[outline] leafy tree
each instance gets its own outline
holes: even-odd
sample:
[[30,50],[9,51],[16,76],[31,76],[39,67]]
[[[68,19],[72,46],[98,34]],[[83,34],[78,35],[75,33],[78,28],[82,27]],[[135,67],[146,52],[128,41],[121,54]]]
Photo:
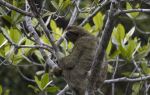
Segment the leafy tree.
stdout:
[[[150,21],[149,23],[150,15],[150,0],[0,0],[0,70],[1,68],[0,77],[0,95],[32,95],[36,94],[41,95],[63,95],[65,92],[65,95],[69,95],[72,93],[63,78],[54,76],[51,71],[53,68],[57,66],[57,59],[69,55],[73,45],[64,38],[65,28],[70,25],[75,25],[80,26],[87,30],[92,34],[99,38],[99,43],[93,66],[91,69],[91,74],[88,78],[92,79],[89,83],[87,90],[88,95],[94,95],[88,93],[93,91],[95,89],[88,89],[89,88],[95,88],[91,85],[95,83],[98,74],[104,72],[101,68],[103,64],[108,65],[107,78],[103,83],[104,83],[100,90],[105,95],[148,95],[150,92],[150,85],[149,81],[150,77],[150,62],[149,64],[150,56],[150,44],[149,40],[150,30]],[[96,72],[96,75],[93,73]]]

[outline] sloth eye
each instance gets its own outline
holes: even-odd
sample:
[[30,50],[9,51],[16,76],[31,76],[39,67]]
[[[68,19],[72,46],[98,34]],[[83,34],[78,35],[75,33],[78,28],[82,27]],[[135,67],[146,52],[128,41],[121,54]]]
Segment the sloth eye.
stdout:
[[68,31],[66,34],[67,37],[77,37],[78,35],[78,34],[74,32]]
[[74,43],[78,37],[78,33],[68,31],[66,34],[66,39]]

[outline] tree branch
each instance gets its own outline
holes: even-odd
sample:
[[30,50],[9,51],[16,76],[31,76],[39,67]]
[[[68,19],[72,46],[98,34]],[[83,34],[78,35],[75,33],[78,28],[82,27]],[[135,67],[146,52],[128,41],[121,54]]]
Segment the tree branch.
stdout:
[[[37,44],[42,45],[42,43],[38,35],[32,26],[31,22],[31,18],[27,17],[26,16],[25,23],[25,24],[28,30],[34,34],[33,36]],[[57,66],[49,57],[44,50],[40,48],[40,51],[43,56],[44,60],[45,58],[46,64],[47,64],[52,68],[58,67]]]
[[7,7],[20,13],[27,16],[33,17],[34,15],[33,14],[20,9],[2,0],[0,0],[0,4],[3,6]]
[[52,46],[55,51],[55,55],[57,58],[58,60],[60,58],[59,53],[58,54],[59,50],[58,48],[55,44],[55,41],[51,31],[47,28],[43,20],[40,15],[40,14],[37,9],[33,1],[34,0],[28,0],[28,2],[32,11],[39,22],[39,23],[43,29],[44,31],[44,32],[52,45]]
[[94,17],[105,5],[109,3],[109,0],[106,0],[102,2],[102,4],[97,7],[93,13],[83,20],[81,24],[79,25],[81,26],[85,25],[88,21],[90,19]]
[[127,10],[119,10],[113,15],[118,15],[126,13],[138,12],[149,13],[150,13],[150,9],[129,9]]
[[[77,16],[79,13],[77,7],[75,7],[69,22],[68,25],[68,26],[72,25],[75,21],[77,17]],[[57,46],[59,46],[62,42],[64,40],[65,36],[66,33],[63,33],[63,34],[60,38],[56,43]],[[77,2],[76,6],[79,6],[80,2],[80,0],[77,0]]]
[[56,95],[64,95],[67,90],[69,90],[69,86],[67,85],[63,88],[65,89],[63,89]]
[[[31,32],[32,35],[33,33],[33,37],[37,44],[40,44],[38,45],[42,46],[42,42],[39,37],[32,25],[31,20],[31,18],[26,16],[25,19],[25,21],[23,25],[26,27],[24,28]],[[47,65],[51,67],[52,68],[58,67],[49,57],[44,50],[40,48],[40,51],[42,55],[46,62],[46,65],[45,68],[47,72]],[[26,3],[26,10],[28,11],[27,7],[28,5],[26,1]]]
[[23,71],[22,73],[19,67],[17,67],[18,71],[18,72],[22,77],[23,78],[28,81],[35,83],[35,81],[34,80],[29,78],[23,74]]
[[109,83],[107,84],[112,83],[125,82],[135,82],[149,80],[150,78],[150,76],[141,76],[143,77],[135,78],[130,78],[124,77],[115,79],[105,80],[104,83]]
[[101,39],[99,39],[98,47],[96,51],[96,53],[91,69],[91,74],[89,78],[89,82],[87,87],[86,94],[84,95],[95,95],[94,92],[94,88],[95,90],[97,80],[97,76],[99,76],[99,75],[101,71],[100,71],[102,67],[103,59],[104,61],[105,51],[108,45],[111,35],[112,31],[114,27],[114,21],[115,21],[113,16],[115,11],[116,11],[114,7],[115,5],[115,0],[112,0],[110,8],[110,11],[108,13],[108,17],[106,22],[105,27],[103,31]]

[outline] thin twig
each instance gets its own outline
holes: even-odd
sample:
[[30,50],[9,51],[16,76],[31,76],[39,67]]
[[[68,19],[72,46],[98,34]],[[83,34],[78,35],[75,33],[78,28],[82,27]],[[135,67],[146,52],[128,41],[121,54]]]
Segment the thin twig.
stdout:
[[[79,12],[78,11],[77,7],[75,7],[70,20],[68,24],[68,26],[72,25],[75,21]],[[63,41],[65,37],[66,33],[67,32],[63,33],[59,40],[56,42],[56,45],[59,46]],[[78,7],[80,3],[80,0],[78,0],[76,4]]]
[[17,67],[18,71],[18,72],[25,80],[35,83],[35,81],[34,80],[29,78],[22,73],[19,67]]
[[118,15],[126,13],[138,12],[149,13],[150,13],[150,9],[130,9],[126,10],[119,10],[114,14],[115,16]]
[[16,11],[24,15],[32,17],[35,16],[33,14],[20,9],[8,3],[3,0],[0,0],[0,4],[11,9]]
[[[117,56],[116,61],[116,63],[114,72],[112,76],[112,79],[114,79],[117,71],[119,61],[118,63],[118,59],[119,59]],[[112,83],[112,95],[115,95],[115,83]]]
[[150,76],[141,76],[143,77],[135,78],[130,78],[124,77],[115,79],[105,80],[104,83],[109,83],[107,84],[112,83],[125,82],[135,82],[149,80],[150,78]]
[[65,89],[63,89],[56,95],[64,95],[66,91],[70,90],[69,89],[69,86],[67,85],[63,88]]
[[41,64],[39,64],[33,61],[32,61],[24,55],[22,55],[24,59],[30,63],[31,63],[37,66],[44,66]]
[[42,48],[46,50],[48,50],[48,51],[53,53],[53,50],[45,46],[39,45],[18,45],[14,43],[16,42],[14,42],[2,31],[1,31],[3,36],[7,39],[10,44],[18,48],[38,48],[36,49]]
[[[72,15],[72,16],[68,24],[68,26],[72,25],[75,21],[78,15],[78,11],[77,7],[75,7],[73,12]],[[76,5],[79,6],[81,0],[77,0]]]
[[81,24],[78,26],[82,26],[85,25],[88,21],[90,19],[96,15],[103,7],[109,3],[109,0],[104,0],[106,1],[103,1],[101,5],[96,8],[93,13],[83,20]]

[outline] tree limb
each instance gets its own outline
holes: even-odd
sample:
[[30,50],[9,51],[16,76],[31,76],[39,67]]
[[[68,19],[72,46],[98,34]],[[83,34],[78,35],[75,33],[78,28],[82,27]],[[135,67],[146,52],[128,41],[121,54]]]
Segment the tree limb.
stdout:
[[105,53],[105,51],[108,45],[111,35],[114,25],[114,20],[115,22],[113,15],[115,11],[115,7],[114,9],[115,4],[115,0],[112,0],[109,13],[108,12],[108,17],[106,22],[105,27],[103,31],[101,39],[99,39],[98,47],[97,48],[95,58],[93,62],[93,64],[91,68],[91,75],[89,77],[89,82],[87,87],[86,94],[84,95],[95,95],[94,93],[95,85],[96,87],[97,76],[99,76],[102,65],[104,59]]

